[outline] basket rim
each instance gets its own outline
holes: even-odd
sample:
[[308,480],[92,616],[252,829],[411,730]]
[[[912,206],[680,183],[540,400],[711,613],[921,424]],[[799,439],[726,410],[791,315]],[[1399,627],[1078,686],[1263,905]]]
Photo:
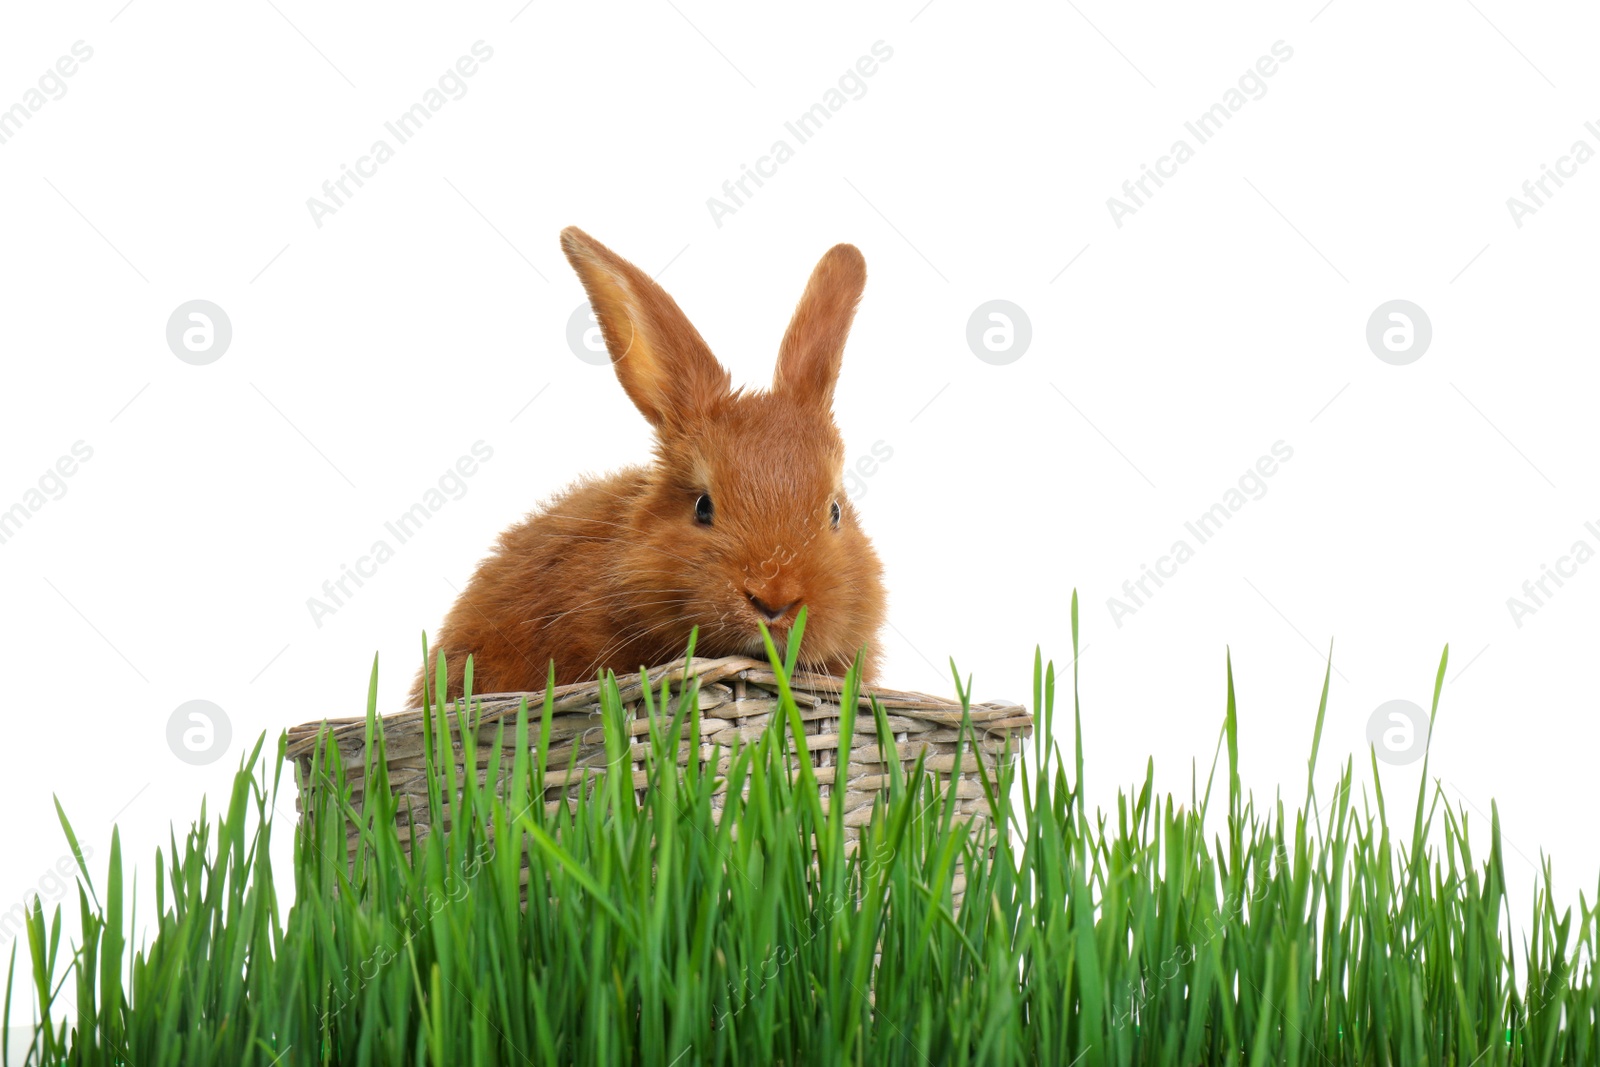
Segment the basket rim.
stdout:
[[[658,689],[663,679],[674,674],[697,679],[702,686],[730,680],[742,680],[761,686],[776,685],[778,678],[768,662],[744,656],[719,657],[686,657],[642,671],[652,689]],[[337,742],[354,735],[363,737],[367,716],[316,719],[289,728],[285,759],[298,760],[311,755],[326,727]],[[949,713],[961,711],[960,700],[879,686],[863,687],[858,694],[858,707],[870,708],[873,697],[888,711]],[[530,710],[544,702],[545,690],[474,694],[470,699],[476,711],[474,723],[480,726],[515,715],[525,697]],[[598,702],[603,684],[602,679],[553,687],[552,713],[576,712]],[[1024,732],[1033,728],[1033,718],[1023,705],[1005,699],[968,704],[975,727],[985,720],[1024,718],[1028,722],[1007,728]],[[789,678],[790,687],[797,697],[840,696],[846,683],[843,677],[811,672],[797,672]],[[425,709],[415,707],[377,717],[386,726],[421,721]],[[617,680],[624,703],[639,699],[645,688],[636,674],[626,681],[620,675]],[[802,702],[815,705],[815,698]]]

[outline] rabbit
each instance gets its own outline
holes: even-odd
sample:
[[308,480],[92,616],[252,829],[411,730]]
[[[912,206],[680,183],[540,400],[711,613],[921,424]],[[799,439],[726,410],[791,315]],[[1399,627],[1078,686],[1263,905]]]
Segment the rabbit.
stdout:
[[[782,341],[770,390],[731,389],[731,377],[672,298],[652,278],[574,226],[561,232],[561,246],[589,298],[621,387],[656,432],[652,462],[602,476],[585,476],[503,533],[448,613],[429,657],[447,659],[447,701],[461,696],[465,663],[472,656],[474,693],[543,691],[553,662],[556,685],[592,680],[609,670],[623,676],[682,657],[695,626],[698,656],[766,655],[759,624],[765,623],[781,652],[802,606],[808,609],[799,662],[808,669],[842,676],[863,649],[863,682],[875,680],[880,660],[874,646],[887,609],[882,565],[843,487],[845,448],[831,410],[844,347],[865,282],[865,260],[852,244],[836,244],[817,262]],[[436,697],[431,665],[412,687],[411,706]]]

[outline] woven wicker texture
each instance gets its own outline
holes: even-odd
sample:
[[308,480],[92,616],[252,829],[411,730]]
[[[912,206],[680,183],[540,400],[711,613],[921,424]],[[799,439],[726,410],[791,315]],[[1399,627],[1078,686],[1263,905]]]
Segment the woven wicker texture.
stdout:
[[[876,688],[862,695],[847,758],[839,752],[839,703],[845,680],[827,675],[796,674],[789,683],[806,730],[806,747],[827,806],[842,794],[847,838],[854,840],[870,818],[873,798],[890,784],[888,760],[896,756],[908,772],[920,755],[946,786],[961,747],[956,812],[973,833],[989,814],[976,764],[980,758],[993,781],[1008,749],[1013,759],[1034,726],[1023,706],[1004,701],[970,705],[971,738],[960,742],[963,711],[959,702],[923,694]],[[685,679],[697,679],[702,742],[697,753],[686,740],[678,749],[680,766],[697,757],[706,768],[714,757],[724,771],[733,745],[757,742],[779,709],[778,680],[766,663],[744,657],[679,660],[646,672],[654,695],[665,678],[673,694],[664,714],[670,719]],[[552,808],[578,792],[607,766],[598,681],[554,688],[544,801]],[[381,718],[389,781],[397,797],[401,838],[404,846],[428,833],[428,783],[424,768],[424,713],[419,708]],[[494,743],[502,727],[503,767],[509,771],[519,704],[527,698],[530,744],[536,748],[544,693],[474,695],[470,720],[476,724],[476,766],[479,783],[486,782],[496,758]],[[358,810],[364,797],[365,717],[314,721],[290,729],[287,756],[300,764],[302,784],[308,781],[312,758],[324,725],[334,738]],[[647,786],[646,758],[650,750],[648,711],[640,678],[618,679],[621,698],[630,721],[633,785]],[[870,699],[882,706],[895,741],[892,751],[880,745]],[[447,716],[459,781],[465,770],[456,714]],[[725,793],[720,783],[713,802],[719,810]]]

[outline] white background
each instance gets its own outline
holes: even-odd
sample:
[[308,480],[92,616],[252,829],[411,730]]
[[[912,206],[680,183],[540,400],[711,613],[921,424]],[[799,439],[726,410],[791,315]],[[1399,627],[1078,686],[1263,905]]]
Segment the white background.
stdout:
[[[1190,5],[812,4],[788,13],[686,0],[603,9],[538,1],[440,9],[112,1],[6,9],[0,34],[0,107],[12,106],[80,39],[94,55],[1,149],[0,510],[19,502],[80,439],[94,454],[0,551],[0,647],[5,648],[0,912],[42,889],[66,848],[50,800],[57,795],[102,868],[113,820],[148,903],[154,849],[223,795],[239,758],[263,731],[361,711],[373,654],[381,658],[380,706],[396,711],[430,633],[496,533],[577,475],[642,460],[648,432],[608,370],[576,359],[564,332],[583,295],[557,249],[559,228],[576,223],[662,279],[739,381],[762,384],[809,269],[832,242],[852,241],[866,254],[870,282],[847,354],[836,410],[852,456],[893,448],[857,502],[888,570],[887,683],[948,694],[947,656],[975,675],[979,697],[1027,698],[1034,644],[1066,666],[1072,590],[1081,596],[1083,725],[1093,801],[1108,806],[1154,755],[1160,787],[1187,798],[1192,759],[1205,774],[1223,715],[1225,650],[1238,678],[1243,774],[1259,803],[1300,801],[1327,644],[1337,642],[1319,785],[1353,752],[1365,782],[1368,716],[1390,698],[1427,705],[1442,645],[1451,653],[1430,770],[1477,827],[1497,799],[1520,918],[1542,853],[1554,857],[1558,905],[1594,896],[1595,622],[1600,562],[1587,565],[1517,627],[1506,602],[1596,524],[1594,264],[1600,161],[1587,164],[1518,228],[1505,202],[1600,121],[1592,8],[1482,0],[1386,5],[1360,0],[1198,9]],[[495,451],[456,499],[319,628],[306,605],[480,439]],[[1116,625],[1106,605],[1279,440],[1294,456],[1145,606]],[[306,202],[357,158],[480,39],[494,58],[319,229]],[[172,310],[197,297],[226,309],[234,340],[210,366],[181,363],[164,339]],[[1392,298],[1425,308],[1434,338],[1421,360],[1393,367],[1367,348],[1367,317]],[[233,740],[217,763],[192,767],[168,749],[167,718],[191,698],[224,708]],[[980,362],[964,338],[974,308],[998,297],[1031,318],[1032,345],[1009,366]],[[798,147],[785,129],[880,40],[894,53],[811,141]],[[1204,146],[1184,131],[1280,40],[1294,54]],[[1118,228],[1106,202],[1181,137],[1196,155]],[[706,202],[782,137],[796,155],[719,227]],[[1384,769],[1392,819],[1408,829],[1420,764]]]

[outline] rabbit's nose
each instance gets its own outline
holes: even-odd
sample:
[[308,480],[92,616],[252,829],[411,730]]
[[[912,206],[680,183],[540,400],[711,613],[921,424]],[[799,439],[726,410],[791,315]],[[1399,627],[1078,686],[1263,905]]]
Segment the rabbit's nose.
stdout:
[[747,594],[752,604],[768,623],[779,621],[795,604],[795,600],[775,607],[754,594]]

